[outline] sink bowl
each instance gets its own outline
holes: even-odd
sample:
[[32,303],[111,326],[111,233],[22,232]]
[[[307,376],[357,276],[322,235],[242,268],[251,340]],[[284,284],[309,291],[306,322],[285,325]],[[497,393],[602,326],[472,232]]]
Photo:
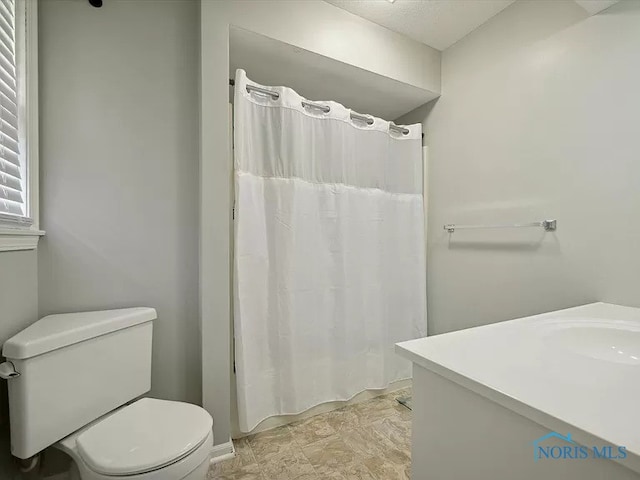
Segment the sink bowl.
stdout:
[[574,353],[596,359],[614,363],[633,365],[640,365],[640,325],[634,322],[616,322],[584,320],[570,323],[570,325],[559,325],[546,335],[555,346],[565,348]]

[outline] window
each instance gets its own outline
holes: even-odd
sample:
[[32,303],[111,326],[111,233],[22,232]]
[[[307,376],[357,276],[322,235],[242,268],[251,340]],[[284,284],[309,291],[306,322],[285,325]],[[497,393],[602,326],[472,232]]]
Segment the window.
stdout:
[[36,247],[38,237],[44,232],[38,231],[38,204],[37,85],[37,0],[0,0],[0,250],[10,250],[31,249]]

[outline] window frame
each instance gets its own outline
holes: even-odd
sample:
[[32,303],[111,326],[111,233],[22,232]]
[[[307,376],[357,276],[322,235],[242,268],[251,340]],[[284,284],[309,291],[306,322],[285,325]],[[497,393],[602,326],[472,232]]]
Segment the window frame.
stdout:
[[19,76],[19,80],[24,89],[24,104],[22,110],[23,118],[19,125],[24,131],[24,155],[27,180],[27,191],[26,214],[33,222],[29,225],[6,219],[0,217],[0,251],[31,250],[37,248],[38,240],[46,232],[39,230],[39,146],[38,103],[38,61],[37,0],[15,0],[16,6],[16,35],[22,35],[18,30],[18,25],[23,25],[24,57],[24,73]]

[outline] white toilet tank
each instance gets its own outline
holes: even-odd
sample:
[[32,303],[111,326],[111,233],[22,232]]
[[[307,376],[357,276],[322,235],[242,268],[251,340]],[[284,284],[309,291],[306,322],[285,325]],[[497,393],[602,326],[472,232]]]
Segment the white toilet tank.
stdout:
[[153,308],[128,308],[118,310],[52,315],[43,318],[11,338],[4,344],[2,353],[12,365],[16,373],[8,381],[12,454],[20,458],[29,458],[94,420],[150,390],[151,375],[152,321],[158,317]]

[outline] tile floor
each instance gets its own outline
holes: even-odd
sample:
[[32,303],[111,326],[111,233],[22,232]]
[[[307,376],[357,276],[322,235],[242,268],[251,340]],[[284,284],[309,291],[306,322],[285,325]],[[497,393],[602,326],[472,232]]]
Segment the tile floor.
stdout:
[[285,426],[266,431],[235,441],[236,458],[212,465],[208,479],[231,480],[317,480],[325,479],[364,480],[390,480],[410,478],[411,411],[396,402],[396,398],[410,394],[410,389],[405,389],[382,396],[366,402],[353,405]]

